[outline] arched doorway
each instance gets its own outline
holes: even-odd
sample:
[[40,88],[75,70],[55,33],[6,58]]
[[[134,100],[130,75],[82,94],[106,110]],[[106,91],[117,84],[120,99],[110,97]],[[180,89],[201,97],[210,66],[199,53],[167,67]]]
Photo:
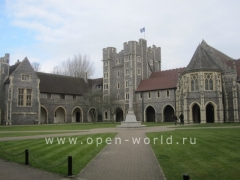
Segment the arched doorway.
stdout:
[[200,107],[196,104],[194,104],[193,108],[192,106],[192,111],[193,123],[200,123],[201,122],[200,111]]
[[48,123],[47,118],[47,112],[46,107],[45,109],[42,105],[41,107],[40,120],[42,124],[47,124]]
[[97,116],[95,108],[90,108],[88,112],[88,118],[87,116],[88,122],[92,122],[97,121],[96,118]]
[[155,111],[153,107],[152,106],[148,106],[146,110],[146,122],[155,122]]
[[63,107],[59,107],[55,110],[54,123],[64,123],[65,122],[65,118],[66,114],[65,113],[65,109]]
[[124,120],[123,117],[123,110],[121,108],[117,108],[116,111],[116,122],[120,122]]
[[206,122],[209,123],[214,123],[214,108],[212,104],[208,104],[206,107]]
[[82,110],[78,107],[76,107],[73,112],[72,115],[72,122],[83,122],[82,119]]
[[174,114],[174,110],[172,106],[168,105],[164,108],[164,113],[163,111],[164,117],[164,122],[174,122],[173,116]]

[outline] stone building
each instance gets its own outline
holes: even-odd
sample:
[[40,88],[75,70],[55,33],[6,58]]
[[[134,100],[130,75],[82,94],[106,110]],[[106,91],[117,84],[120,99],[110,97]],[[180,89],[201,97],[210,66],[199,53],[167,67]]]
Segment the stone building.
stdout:
[[[123,49],[119,52],[113,47],[108,47],[103,49],[103,78],[96,79],[78,78],[52,74],[37,72],[33,70],[27,58],[11,66],[9,65],[10,57],[9,53],[0,59],[0,120],[1,124],[21,124],[48,123],[92,122],[93,118],[89,112],[96,107],[86,103],[83,97],[86,94],[93,91],[99,91],[103,100],[111,96],[115,98],[115,109],[114,121],[120,121],[124,120],[128,109],[129,91],[129,81],[133,86],[133,100],[134,110],[137,120],[147,122],[173,122],[172,114],[183,115],[186,123],[208,123],[239,122],[240,109],[239,105],[240,101],[239,95],[240,91],[240,59],[237,60],[230,57],[210,46],[204,41],[199,44],[194,54],[187,67],[161,71],[161,48],[156,46],[148,47],[146,40],[140,38],[139,42],[134,41],[130,41],[123,44]],[[99,112],[97,119],[99,121],[111,121],[110,110],[106,108]]]
[[[115,120],[119,121],[123,120],[126,115],[128,109],[129,89],[129,81],[131,80],[134,93],[142,79],[148,79],[152,72],[161,70],[161,48],[154,45],[151,47],[147,47],[147,41],[143,39],[140,39],[139,42],[135,41],[131,41],[123,43],[123,49],[118,54],[116,48],[112,47],[108,47],[103,49],[103,98],[110,96],[115,96],[119,105],[116,111]],[[104,121],[108,121],[107,117],[111,117],[106,115],[110,113],[106,108],[104,114],[106,114],[103,119]],[[138,108],[136,108],[138,104],[135,103],[135,113],[138,114]],[[136,96],[133,96],[134,101],[136,101]]]
[[23,124],[46,123],[46,124],[57,123],[84,122],[92,122],[92,117],[89,112],[89,109],[94,108],[88,106],[83,99],[83,95],[95,89],[102,91],[102,78],[96,79],[78,78],[66,76],[44,73],[34,71],[28,59],[26,58],[21,62],[18,61],[15,65],[9,66],[9,54],[7,54],[0,59],[1,76],[0,83],[1,92],[0,97],[0,118],[1,124],[11,124],[16,125]]
[[208,123],[239,122],[239,117],[240,109],[238,104],[240,100],[239,96],[240,88],[239,80],[240,74],[240,59],[237,60],[230,57],[210,46],[204,41],[198,46],[190,62],[186,68],[181,68],[151,73],[150,78],[141,81],[136,91],[136,103],[140,105],[138,111],[143,114],[139,114],[139,120],[146,121],[168,122],[173,120],[171,116],[175,113],[178,117],[181,113],[184,115],[185,122],[192,123]]

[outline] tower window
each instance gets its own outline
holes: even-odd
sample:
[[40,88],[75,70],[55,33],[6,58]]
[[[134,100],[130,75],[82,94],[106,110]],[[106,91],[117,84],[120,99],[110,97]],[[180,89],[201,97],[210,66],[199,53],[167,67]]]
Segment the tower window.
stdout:
[[125,86],[127,89],[128,85],[128,81],[125,81]]
[[126,75],[129,75],[129,69],[126,69]]
[[125,95],[125,99],[128,100],[129,100],[129,93],[126,93]]

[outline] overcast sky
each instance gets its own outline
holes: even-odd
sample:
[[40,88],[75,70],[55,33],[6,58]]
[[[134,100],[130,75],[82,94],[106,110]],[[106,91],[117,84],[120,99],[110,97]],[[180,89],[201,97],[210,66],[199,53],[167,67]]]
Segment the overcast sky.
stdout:
[[236,59],[240,59],[240,0],[234,0],[166,0],[162,1],[158,0],[103,0],[99,1],[93,0],[8,0],[0,0],[0,57],[3,57],[5,53],[10,53],[10,64],[14,64],[17,59],[22,60],[27,56],[30,62],[39,62],[42,66],[42,71],[46,72],[50,72],[55,65],[59,65],[61,61],[65,60],[77,54],[88,54],[95,65],[95,78],[102,77],[102,49],[106,47],[116,47],[118,52],[123,49],[123,43],[133,40],[137,41],[141,38],[144,38],[144,33],[140,33],[140,29],[144,27],[146,31],[145,37],[149,46],[155,45],[162,48],[162,70],[183,67],[187,66],[198,44],[204,39],[207,43],[231,57]]

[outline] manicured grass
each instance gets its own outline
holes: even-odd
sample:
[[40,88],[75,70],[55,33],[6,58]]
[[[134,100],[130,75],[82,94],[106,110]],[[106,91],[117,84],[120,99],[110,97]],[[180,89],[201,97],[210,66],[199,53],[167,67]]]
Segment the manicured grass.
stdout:
[[70,124],[49,124],[37,125],[19,126],[0,126],[0,131],[26,131],[43,130],[85,130],[99,128],[108,128],[117,127],[115,126],[121,124],[119,123],[95,123],[97,124],[89,123],[74,123]]
[[145,122],[141,124],[148,126],[146,127],[160,126],[167,126],[174,125],[174,122],[163,122],[165,123],[159,122]]
[[[30,158],[29,156],[30,165],[34,167],[60,174],[67,175],[67,161],[65,161],[69,155],[73,157],[73,174],[77,174],[98,154],[106,144],[106,138],[114,138],[116,134],[114,133],[108,133],[104,134],[85,135],[74,137],[65,137],[65,144],[58,144],[57,138],[54,138],[53,144],[46,144],[45,138],[35,140],[13,141],[4,142],[0,142],[0,147],[5,151],[10,154],[18,154],[25,151],[25,149],[29,149]],[[12,161],[20,163],[24,163],[25,158],[24,153],[18,156],[11,156],[4,153],[0,148],[0,157],[10,161]],[[69,138],[77,138],[77,144],[71,143],[70,145]],[[102,137],[103,143],[97,146],[96,139]],[[93,139],[93,144],[88,144],[87,141]],[[61,164],[59,167],[55,165]],[[64,162],[63,164],[60,163]]]
[[[240,135],[240,128],[234,128],[232,129],[228,128],[226,129],[214,129],[184,130],[177,130],[169,132],[155,133],[147,133],[147,135],[151,140],[151,145],[160,164],[162,168],[167,180],[177,180],[182,179],[183,174],[189,174],[191,179],[198,180],[216,180],[225,179],[232,180],[239,179],[240,175],[239,166],[240,168],[240,149],[239,151],[240,143],[239,139]],[[172,135],[172,144],[166,144],[166,138],[170,137]],[[155,145],[153,139],[156,138],[161,139],[161,134],[163,138],[163,144],[159,141],[155,141]],[[194,138],[196,138],[196,144],[190,144],[190,140],[194,143]],[[183,145],[183,137],[188,138]],[[168,142],[170,143],[170,138]]]
[[240,126],[240,123],[220,123],[222,124],[215,123],[211,123],[201,124],[197,123],[193,124],[190,124],[186,126],[181,126],[180,127],[179,122],[177,126],[174,126],[174,128],[177,127],[177,128],[181,127],[179,128],[192,127],[190,128],[195,127],[223,127],[236,126]]
[[59,132],[26,132],[22,131],[20,132],[4,133],[1,132],[0,134],[0,138],[7,137],[12,137],[27,136],[33,136],[37,135],[56,134],[72,133],[74,133],[74,131],[67,131],[61,132],[63,131]]
[[[121,123],[111,123],[113,122],[108,123],[104,123],[100,122],[102,123],[95,123],[97,124],[89,123],[83,123],[65,124],[55,124],[41,125],[37,125],[19,126],[0,126],[0,131],[34,131],[41,130],[39,131],[50,130],[86,130],[98,128],[116,128],[116,125],[118,125]],[[148,127],[157,126],[162,126],[173,125],[173,123],[163,123],[150,122],[146,123],[142,123]]]

